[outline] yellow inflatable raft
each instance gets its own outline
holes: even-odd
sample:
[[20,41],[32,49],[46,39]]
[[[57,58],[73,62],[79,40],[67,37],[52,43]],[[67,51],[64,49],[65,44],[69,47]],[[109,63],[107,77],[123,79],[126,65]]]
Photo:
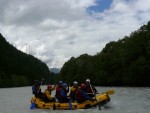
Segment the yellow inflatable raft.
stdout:
[[70,109],[70,105],[71,103],[71,108],[72,110],[79,109],[84,109],[92,107],[96,105],[102,106],[103,105],[110,101],[110,99],[109,95],[114,93],[114,91],[112,90],[110,90],[106,92],[101,94],[98,94],[94,97],[92,97],[96,100],[92,102],[93,101],[88,100],[84,102],[80,103],[75,102],[67,103],[52,102],[46,103],[42,100],[38,98],[34,97],[31,99],[31,104],[34,103],[35,103],[37,108],[48,109],[54,109],[52,110],[59,109],[68,110]]

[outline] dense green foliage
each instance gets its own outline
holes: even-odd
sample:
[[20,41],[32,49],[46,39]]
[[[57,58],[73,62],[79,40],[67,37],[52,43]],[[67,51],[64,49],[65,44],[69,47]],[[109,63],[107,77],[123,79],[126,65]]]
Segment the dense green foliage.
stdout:
[[138,30],[130,34],[130,36],[126,36],[122,39],[118,40],[117,42],[113,41],[107,44],[106,45],[101,52],[96,54],[97,55],[91,56],[86,54],[82,55],[77,58],[72,57],[69,61],[65,63],[62,69],[61,68],[60,76],[63,80],[68,82],[70,83],[74,81],[75,80],[79,81],[80,83],[84,81],[87,78],[91,79],[92,83],[96,85],[106,85],[121,86],[119,85],[126,86],[150,86],[150,22],[148,22],[148,24],[143,26]]
[[45,80],[45,82],[51,82],[51,76],[52,76],[46,64],[42,62],[36,58],[31,55],[27,54],[24,53],[18,50],[6,41],[2,35],[0,33],[0,87],[7,87],[22,86],[31,85],[34,80],[37,79],[41,80],[43,77]]

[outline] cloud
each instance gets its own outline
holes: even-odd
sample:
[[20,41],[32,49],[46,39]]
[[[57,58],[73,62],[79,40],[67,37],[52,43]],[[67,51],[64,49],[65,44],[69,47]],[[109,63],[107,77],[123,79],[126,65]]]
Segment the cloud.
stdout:
[[138,29],[142,25],[147,23],[150,19],[150,0],[113,0],[107,9],[99,12],[92,9],[92,12],[86,10],[91,8],[88,7],[100,5],[94,0],[33,0],[0,0],[0,31],[6,38],[9,42],[19,49],[27,53],[29,53],[40,59],[44,62],[50,67],[62,67],[64,63],[72,57],[72,56],[77,57],[82,54],[87,53],[91,55],[95,55],[98,51],[99,52],[104,48],[105,44],[111,41],[116,41],[126,35],[128,35],[133,31]]

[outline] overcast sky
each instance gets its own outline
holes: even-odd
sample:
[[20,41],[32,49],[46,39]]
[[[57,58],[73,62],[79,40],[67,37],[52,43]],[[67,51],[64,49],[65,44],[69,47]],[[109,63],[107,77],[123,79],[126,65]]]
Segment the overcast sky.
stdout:
[[86,53],[90,55],[94,55],[102,50],[108,42],[113,41],[118,41],[116,40],[121,39],[126,35],[128,35],[132,32],[136,30],[141,26],[147,23],[150,19],[150,0],[0,0],[0,33],[5,37],[8,42],[12,44],[17,48],[40,59],[47,64],[50,68],[55,67],[61,68],[66,61],[72,57],[77,57],[81,55]]

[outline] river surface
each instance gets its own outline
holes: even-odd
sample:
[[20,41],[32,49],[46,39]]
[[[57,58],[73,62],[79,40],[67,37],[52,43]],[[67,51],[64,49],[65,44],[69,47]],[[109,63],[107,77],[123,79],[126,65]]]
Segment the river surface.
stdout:
[[[101,110],[100,110],[97,108],[88,109],[72,110],[56,110],[42,109],[38,109],[30,110],[30,100],[33,95],[32,94],[31,87],[21,87],[17,88],[0,88],[0,113],[150,113],[150,87],[145,87],[147,88],[141,87],[117,87],[96,87],[99,93],[102,92],[112,89],[115,91],[115,94],[110,96],[111,100],[110,102],[101,108]],[[43,92],[47,86],[41,86]]]

